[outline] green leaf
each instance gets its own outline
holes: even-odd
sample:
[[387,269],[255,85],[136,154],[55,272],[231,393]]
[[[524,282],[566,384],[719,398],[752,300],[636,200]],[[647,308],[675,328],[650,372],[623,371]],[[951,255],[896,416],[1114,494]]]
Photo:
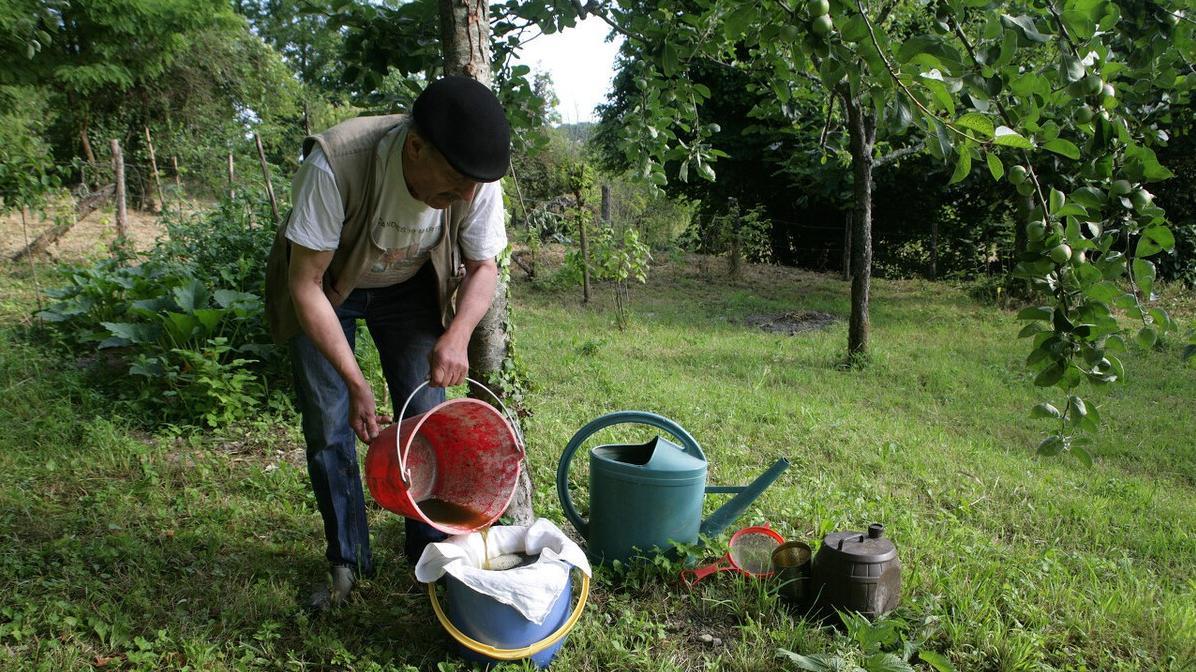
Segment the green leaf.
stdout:
[[998,145],[1011,147],[1021,149],[1031,149],[1035,146],[1019,133],[1005,126],[998,126],[994,132],[994,143]]
[[1017,338],[1024,338],[1032,336],[1045,331],[1049,331],[1049,328],[1043,325],[1041,321],[1034,321],[1026,324],[1020,331]]
[[1196,357],[1196,344],[1189,344],[1191,345],[1186,345],[1183,351],[1182,358],[1185,361]]
[[1085,67],[1080,59],[1066,52],[1062,53],[1061,71],[1067,82],[1074,82],[1082,79],[1085,75]]
[[1065,202],[1065,195],[1060,191],[1054,188],[1051,188],[1049,194],[1049,201],[1048,199],[1049,209],[1051,214],[1058,214],[1058,212],[1063,206]]
[[1028,307],[1021,310],[1017,315],[1017,319],[1022,320],[1050,320],[1054,312],[1053,308],[1049,306],[1040,306],[1036,307]]
[[923,83],[931,92],[936,100],[949,115],[955,115],[956,109],[954,98],[950,93],[942,80],[929,76],[937,73],[937,71],[931,71],[931,73],[922,73]]
[[1070,448],[1070,453],[1074,456],[1087,467],[1093,467],[1093,459],[1086,449],[1074,442]]
[[1136,335],[1136,342],[1141,348],[1148,349],[1154,346],[1157,341],[1158,336],[1157,332],[1153,326],[1143,326]]
[[1082,187],[1070,193],[1070,199],[1090,209],[1099,210],[1107,201],[1107,195],[1102,191],[1092,187]]
[[1094,36],[1096,29],[1096,24],[1095,19],[1078,11],[1069,9],[1062,12],[1062,19],[1067,29],[1071,32],[1072,36],[1083,40],[1087,40]]
[[986,152],[986,162],[990,172],[994,179],[998,181],[1003,177],[1005,171],[1002,163],[997,155],[992,152]]
[[1147,147],[1139,145],[1131,145],[1126,151],[1126,172],[1131,177],[1150,182],[1164,180],[1174,177],[1174,173],[1160,164],[1153,150]]
[[838,28],[842,39],[848,42],[863,42],[869,39],[869,34],[867,25],[862,17],[858,14],[851,15],[851,17],[839,24]]
[[672,77],[680,71],[680,66],[679,59],[676,48],[672,42],[666,42],[662,52],[662,68],[663,74],[667,77]]
[[843,670],[844,662],[842,658],[825,654],[817,654],[806,656],[783,649],[777,649],[777,656],[790,659],[798,668],[807,672],[838,672]]
[[1153,225],[1143,231],[1135,250],[1135,257],[1148,257],[1165,250],[1174,249],[1175,241],[1174,235],[1166,225]]
[[1074,160],[1078,160],[1081,156],[1079,148],[1073,143],[1063,138],[1056,138],[1043,144],[1043,148],[1047,150]]
[[959,148],[958,156],[954,171],[948,183],[949,185],[957,183],[965,179],[971,170],[971,153],[967,145]]
[[1049,387],[1054,385],[1062,379],[1067,367],[1063,364],[1056,362],[1047,367],[1038,374],[1034,381],[1035,385],[1041,387]]
[[1006,15],[1001,15],[1001,22],[1008,27],[1014,28],[1025,40],[1031,43],[1044,43],[1050,39],[1038,31],[1031,17],[1024,15],[1013,17]]
[[877,653],[866,657],[863,661],[863,666],[866,672],[914,672],[914,669],[907,663],[893,653]]
[[745,32],[749,26],[753,23],[757,16],[759,10],[755,3],[743,3],[740,7],[731,13],[726,19],[724,23],[723,30],[724,34],[729,41],[733,41]]
[[1064,446],[1064,441],[1062,436],[1056,435],[1052,435],[1043,440],[1038,447],[1037,454],[1044,456],[1054,456],[1059,454],[1062,450]]
[[985,115],[975,112],[969,112],[956,119],[956,125],[976,132],[987,138],[992,138],[994,134],[994,126],[991,120]]
[[1132,264],[1133,279],[1144,297],[1148,300],[1153,290],[1153,285],[1156,275],[1155,265],[1150,261],[1143,259],[1135,259]]
[[1047,402],[1043,402],[1036,405],[1032,408],[1031,415],[1032,418],[1051,418],[1058,419],[1062,417],[1062,413],[1053,405]]
[[1071,422],[1074,424],[1078,423],[1080,419],[1084,418],[1088,413],[1086,403],[1078,396],[1073,395],[1068,397],[1067,414]]
[[101,322],[102,326],[106,328],[111,335],[124,339],[133,344],[140,344],[151,343],[157,340],[159,331],[154,325],[139,323],[127,323]]
[[917,653],[920,660],[930,665],[938,672],[957,672],[956,668],[950,662],[946,657],[936,652],[922,650]]

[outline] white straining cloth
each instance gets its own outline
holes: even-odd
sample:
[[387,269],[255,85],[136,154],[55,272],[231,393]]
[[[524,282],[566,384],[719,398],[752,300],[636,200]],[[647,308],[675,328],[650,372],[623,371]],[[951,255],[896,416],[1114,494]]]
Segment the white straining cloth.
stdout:
[[[540,518],[530,526],[494,526],[489,529],[485,545],[479,532],[449,537],[445,541],[427,545],[415,567],[416,578],[423,583],[435,582],[445,574],[449,574],[473,590],[491,597],[518,610],[524,617],[538,625],[542,624],[570,580],[571,567],[577,567],[590,577],[591,569],[584,551],[549,520]],[[488,556],[493,567],[500,567],[507,559],[502,557],[519,553],[539,558],[531,564],[502,571],[482,569]]]

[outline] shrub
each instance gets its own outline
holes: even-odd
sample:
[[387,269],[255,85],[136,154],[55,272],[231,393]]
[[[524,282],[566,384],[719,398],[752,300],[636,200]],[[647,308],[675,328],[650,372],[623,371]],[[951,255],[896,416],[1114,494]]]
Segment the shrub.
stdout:
[[260,212],[261,201],[248,194],[240,200],[222,202],[212,212],[167,220],[170,237],[160,241],[140,264],[130,265],[124,259],[106,259],[89,267],[68,269],[67,284],[50,293],[58,301],[39,314],[72,352],[90,357],[101,374],[99,383],[149,421],[216,426],[247,417],[262,405],[271,379],[284,377],[280,353],[272,345],[263,320],[262,290],[266,258],[273,233],[269,217]]

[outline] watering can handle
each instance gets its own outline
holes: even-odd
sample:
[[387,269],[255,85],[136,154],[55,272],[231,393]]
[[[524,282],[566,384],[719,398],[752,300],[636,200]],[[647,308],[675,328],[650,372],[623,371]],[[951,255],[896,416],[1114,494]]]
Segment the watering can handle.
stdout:
[[592,435],[602,429],[619,424],[642,424],[652,426],[669,433],[680,442],[680,447],[687,453],[703,461],[706,459],[701,447],[687,431],[671,420],[659,415],[642,411],[617,411],[597,418],[580,429],[572,438],[565,448],[559,461],[556,481],[558,494],[564,513],[576,530],[584,537],[588,536],[588,521],[581,517],[571,497],[568,484],[568,476],[573,457],[579,447]]
[[[497,401],[509,423],[516,437],[518,447],[521,454],[526,454],[524,439],[517,420],[512,415],[509,410],[498,396],[480,381],[466,377],[467,381],[480,387],[486,391]],[[402,445],[396,445],[401,477],[405,483],[410,483],[410,475],[406,463],[406,455]],[[405,413],[411,401],[420,390],[429,385],[430,381],[426,380],[413,390],[404,403],[395,423],[401,424],[405,417]]]

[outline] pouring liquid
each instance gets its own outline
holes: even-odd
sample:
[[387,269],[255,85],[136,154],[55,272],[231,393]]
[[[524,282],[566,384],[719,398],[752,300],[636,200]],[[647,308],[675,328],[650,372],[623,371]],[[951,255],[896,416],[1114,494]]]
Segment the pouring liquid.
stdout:
[[429,519],[441,524],[461,526],[474,526],[485,517],[483,512],[476,511],[456,503],[447,501],[437,498],[428,498],[417,503],[418,507]]

